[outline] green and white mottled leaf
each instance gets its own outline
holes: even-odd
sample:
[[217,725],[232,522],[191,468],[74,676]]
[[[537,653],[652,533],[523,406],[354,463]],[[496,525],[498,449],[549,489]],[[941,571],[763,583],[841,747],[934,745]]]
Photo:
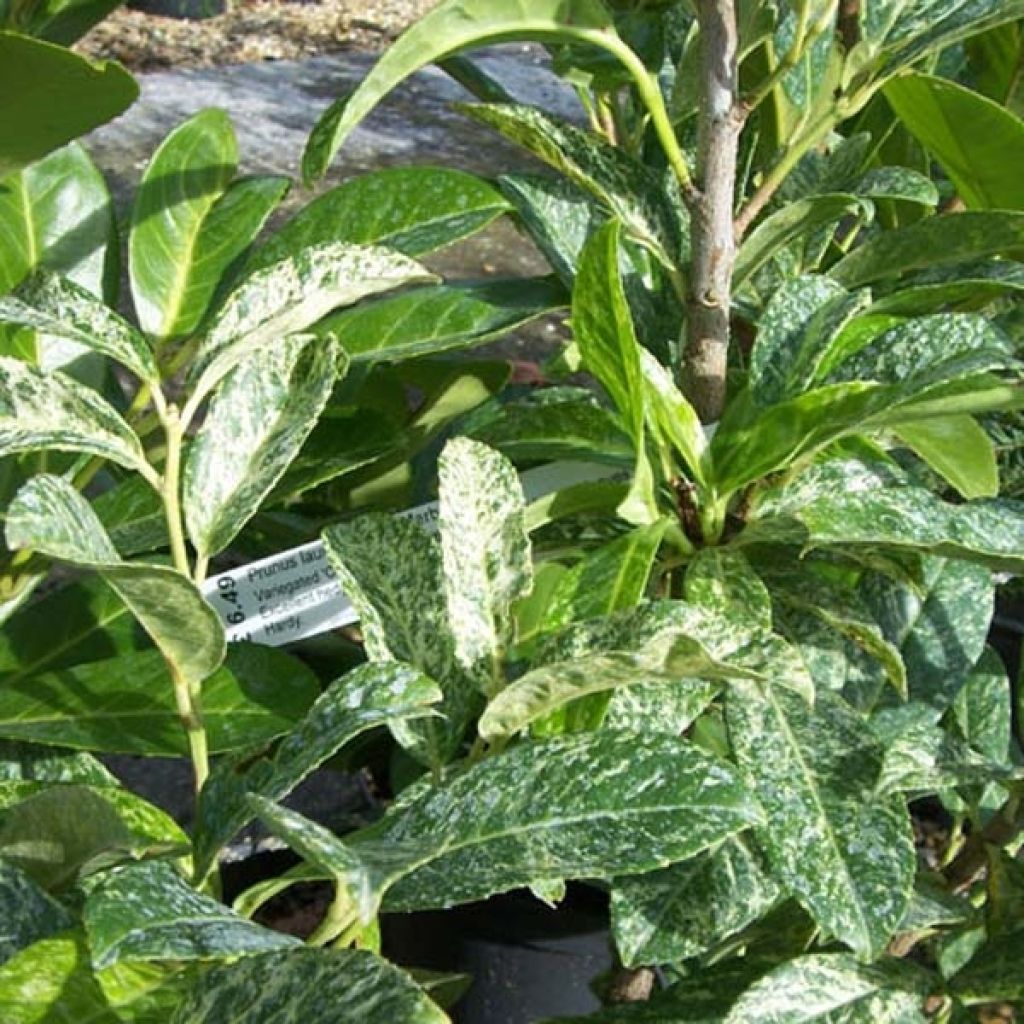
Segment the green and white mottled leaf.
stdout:
[[430,713],[430,706],[442,698],[438,686],[414,670],[396,663],[363,665],[332,684],[294,726],[272,755],[243,766],[226,761],[215,767],[197,801],[195,851],[197,876],[204,877],[221,847],[251,820],[252,812],[245,800],[250,792],[269,800],[282,800],[303,779],[355,737],[384,723],[420,718]]
[[100,761],[88,753],[30,743],[8,740],[0,740],[0,783],[11,782],[79,783],[93,786],[112,787],[119,785],[116,778],[106,769]]
[[491,448],[463,437],[448,442],[438,460],[439,526],[445,598],[456,660],[487,695],[497,692],[503,684],[503,655],[513,636],[512,604],[532,588],[531,548],[525,525],[522,487],[513,464]]
[[755,833],[767,856],[774,875],[807,909],[827,934],[850,946],[861,957],[876,957],[885,947],[905,915],[912,888],[915,868],[913,838],[905,805],[899,798],[879,799],[874,790],[882,762],[882,749],[863,719],[838,696],[820,690],[813,708],[786,690],[776,687],[758,688],[736,682],[727,694],[727,723],[737,759],[766,812],[768,824]]
[[940,877],[919,872],[907,914],[900,926],[900,931],[922,931],[950,925],[973,925],[978,920],[978,912],[966,898],[954,894],[945,885]]
[[314,245],[331,242],[384,246],[410,257],[419,257],[472,235],[509,210],[509,204],[495,188],[477,176],[453,168],[418,166],[386,168],[357,176],[332,189],[307,204],[253,253],[247,263],[247,271],[264,268]]
[[410,850],[410,863],[384,896],[383,909],[401,911],[454,905],[536,882],[585,877],[605,877],[641,872],[688,857],[760,820],[760,811],[727,765],[674,738],[602,732],[522,744],[474,765],[442,786],[425,790],[349,840],[354,854],[371,867],[377,855],[394,865],[395,851]]
[[927,218],[908,226],[885,232],[859,246],[830,269],[828,275],[848,289],[909,271],[973,261],[1018,250],[1024,245],[1024,214],[1006,211],[992,212],[985,211]]
[[675,962],[700,954],[756,920],[780,899],[780,889],[765,871],[757,855],[740,839],[729,839],[719,847],[657,872],[617,880],[612,891],[611,909],[613,933],[619,955],[627,967]]
[[[79,749],[161,756],[188,756],[188,746],[173,694],[173,688],[164,657],[152,649],[42,674],[0,688],[0,736],[15,740],[61,745]],[[291,730],[313,701],[320,687],[311,671],[289,655],[275,649],[246,644],[232,644],[224,664],[203,683],[204,718],[211,752],[250,748]]]
[[684,596],[687,602],[708,610],[743,618],[751,625],[766,630],[772,629],[772,609],[771,596],[763,581],[742,552],[728,547],[717,546],[700,549],[687,566],[684,584]]
[[883,199],[913,203],[927,207],[935,207],[939,201],[939,193],[933,181],[925,175],[908,167],[892,166],[880,166],[867,171],[852,188],[856,195],[871,199]]
[[159,374],[154,357],[145,339],[122,317],[98,299],[87,289],[70,279],[45,269],[38,269],[10,295],[0,299],[0,321],[34,329],[51,337],[59,337],[112,358],[131,370],[140,380],[151,384],[159,381]]
[[259,349],[242,360],[220,386],[196,437],[189,449],[184,471],[183,494],[186,526],[191,540],[201,558],[214,555],[226,548],[249,519],[253,516],[300,450],[330,398],[339,367],[344,374],[340,348],[330,339],[322,341],[308,335],[294,335],[280,340],[275,347]]
[[82,785],[53,784],[36,792],[5,810],[0,821],[0,859],[15,865],[48,891],[59,891],[86,877],[120,862],[187,852],[188,838],[165,813],[128,791],[112,787],[94,788]]
[[268,952],[297,945],[298,940],[253,924],[238,916],[217,901],[191,888],[177,870],[166,862],[152,862],[115,868],[101,878],[90,890],[85,903],[83,915],[94,968],[101,969],[124,961],[217,960]]
[[439,541],[413,520],[382,513],[372,513],[327,529],[323,535],[328,557],[342,587],[358,613],[368,660],[378,663],[401,662],[414,667],[438,683],[444,696],[438,708],[444,719],[391,724],[392,731],[403,746],[428,765],[445,764],[456,752],[482,701],[476,683],[461,667],[455,658],[455,641],[449,626]]
[[934,417],[920,421],[901,424],[894,428],[894,434],[959,493],[965,500],[994,497],[999,493],[999,473],[994,442],[974,418],[968,415]]
[[161,496],[140,475],[130,475],[92,500],[93,508],[118,551],[126,558],[145,553],[169,548],[169,541],[165,510]]
[[657,517],[654,505],[652,470],[646,456],[644,436],[645,412],[645,390],[637,341],[618,266],[620,227],[616,221],[611,221],[591,237],[583,251],[572,302],[572,328],[586,367],[603,385],[623,419],[625,428],[636,448],[636,465],[629,495],[620,510],[622,517],[639,524],[652,522]]
[[[246,1024],[272,1024],[287,1017],[311,1024],[447,1024],[449,1018],[431,998],[402,971],[366,950],[325,950],[306,948],[250,957],[203,972],[168,1024],[228,1024],[245,1019]],[[239,1007],[244,1006],[244,1018],[239,1016]]]
[[696,411],[678,389],[669,372],[646,348],[639,348],[639,363],[651,432],[658,434],[682,456],[689,473],[696,482],[705,483],[703,459],[706,448],[706,438]]
[[722,1024],[883,1024],[925,1024],[923,1004],[932,980],[928,973],[890,957],[875,964],[863,964],[847,954],[810,954],[784,963],[753,984],[736,1002]]
[[224,630],[219,618],[189,579],[170,567],[123,562],[86,499],[62,478],[48,475],[35,476],[18,493],[7,512],[7,544],[13,549],[28,548],[56,559],[96,570],[122,599],[184,681],[198,685],[223,662],[225,650]]
[[680,685],[673,680],[617,688],[610,692],[601,726],[614,731],[644,733],[662,733],[680,738],[714,700],[720,689],[715,682],[703,681],[698,685]]
[[569,299],[562,286],[552,277],[537,278],[458,283],[419,288],[341,311],[324,319],[315,329],[318,334],[331,333],[343,341],[345,350],[355,362],[384,360],[389,361],[432,355],[475,346],[503,335],[524,325],[537,317],[565,307]]
[[673,267],[678,260],[689,228],[681,202],[673,202],[672,185],[625,152],[570,124],[559,121],[532,107],[504,104],[456,105],[458,110],[500,132],[555,168],[576,185],[593,195],[607,212],[621,222],[624,235],[649,250],[664,266]]
[[148,470],[141,443],[132,429],[114,409],[94,391],[59,371],[44,373],[19,359],[0,356],[0,456],[52,449],[89,454],[113,461],[129,469]]
[[1016,1001],[1024,997],[1024,929],[1019,928],[1012,932],[994,937],[982,945],[969,961],[950,981],[950,988],[965,1004],[975,1004],[1002,1001]]
[[129,238],[129,269],[134,303],[142,329],[158,340],[189,334],[197,329],[225,272],[251,242],[289,187],[288,179],[271,177],[242,179],[232,184],[238,161],[237,141],[227,112],[208,107],[174,129],[158,147],[144,173],[135,200]]
[[952,712],[962,734],[969,745],[999,765],[1009,761],[1012,732],[1012,692],[1006,669],[999,655],[992,647],[986,646],[977,662],[958,691],[952,705]]
[[115,1014],[91,968],[87,941],[80,931],[68,931],[37,942],[23,950],[0,968],[0,1005],[4,1010],[5,1024],[123,1024],[123,1018]]
[[871,314],[891,314],[909,316],[938,312],[944,308],[962,305],[972,308],[1003,295],[1019,295],[1024,289],[1024,264],[1008,259],[991,259],[948,267],[942,267],[906,275],[895,290],[875,298],[870,307]]
[[612,17],[600,0],[534,0],[526,9],[520,0],[448,0],[420,19],[392,45],[351,95],[336,100],[321,116],[310,135],[302,161],[302,174],[307,185],[321,177],[348,135],[392,89],[420,68],[469,48],[516,40],[587,41],[608,48],[616,40]]
[[195,395],[207,394],[235,365],[258,350],[277,344],[285,336],[301,333],[335,309],[404,285],[432,283],[437,279],[415,261],[382,247],[326,243],[310,247],[246,277],[226,299],[214,318],[198,350],[192,369]]
[[0,968],[16,954],[36,942],[71,928],[73,924],[72,916],[62,905],[48,895],[31,877],[14,865],[0,858],[0,909],[4,922],[0,938]]

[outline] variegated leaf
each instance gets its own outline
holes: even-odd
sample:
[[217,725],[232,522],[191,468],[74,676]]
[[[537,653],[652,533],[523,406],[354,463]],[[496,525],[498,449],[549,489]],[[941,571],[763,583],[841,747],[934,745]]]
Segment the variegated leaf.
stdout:
[[[16,954],[36,942],[71,928],[73,924],[73,917],[62,905],[52,898],[27,874],[12,864],[0,858],[0,911],[3,915],[4,924],[0,939],[0,968]],[[0,994],[4,990],[0,979]]]
[[403,285],[434,282],[435,277],[413,260],[381,247],[326,243],[312,246],[269,267],[252,273],[226,298],[200,345],[192,371],[195,395],[206,395],[239,361],[258,350],[273,345],[285,336],[301,333],[335,309]]
[[438,462],[439,492],[439,522],[445,596],[456,661],[475,679],[482,690],[491,696],[504,686],[504,652],[512,637],[512,603],[529,592],[532,585],[531,550],[524,519],[525,502],[516,469],[507,459],[483,444],[459,437],[446,445]]
[[327,529],[322,535],[331,564],[358,614],[369,661],[381,663],[401,662],[411,665],[439,684],[444,698],[437,709],[444,719],[393,723],[391,729],[401,744],[427,765],[442,765],[453,757],[482,700],[475,682],[455,660],[455,643],[448,622],[439,542],[413,520],[381,513],[373,513]]
[[213,960],[264,953],[298,945],[298,940],[248,922],[215,900],[192,889],[174,867],[163,861],[151,861],[146,863],[113,868],[89,888],[83,912],[93,966],[99,970],[124,961]]
[[726,547],[719,546],[700,549],[687,567],[684,585],[684,595],[687,602],[710,611],[743,618],[750,626],[768,630],[772,629],[772,606],[769,591],[742,551]]
[[359,734],[385,723],[420,718],[431,713],[430,706],[442,697],[436,685],[414,670],[396,663],[363,665],[335,682],[319,697],[271,755],[243,766],[225,761],[216,766],[198,798],[195,849],[197,876],[205,877],[221,847],[251,820],[252,812],[245,800],[250,792],[270,800],[280,800],[314,770]]
[[[426,788],[394,808],[382,821],[350,838],[351,851],[371,869],[383,856],[393,881],[383,898],[383,909],[399,911],[446,906],[481,899],[496,892],[550,880],[632,874],[686,858],[758,821],[761,813],[728,766],[687,743],[670,737],[600,732],[519,745],[472,766],[443,785]],[[408,850],[406,868],[395,867],[395,857]]]
[[766,811],[768,824],[757,833],[776,877],[807,908],[826,933],[849,945],[860,957],[878,956],[904,917],[913,884],[915,861],[910,821],[903,801],[897,798],[879,799],[874,792],[882,761],[882,750],[864,720],[836,695],[820,691],[813,708],[777,686],[758,691],[754,685],[735,683],[727,695],[727,722],[737,758]]
[[10,295],[0,299],[0,321],[31,328],[53,337],[58,337],[111,357],[132,371],[140,380],[151,384],[159,381],[159,374],[154,357],[145,339],[125,320],[86,289],[72,280],[45,269],[38,269]]
[[1005,764],[1009,761],[1012,732],[1012,690],[1006,669],[998,653],[991,647],[986,646],[981,656],[969,673],[953,700],[952,711],[961,733],[970,746],[998,764]]
[[701,484],[705,481],[704,456],[706,448],[706,438],[696,410],[678,389],[669,372],[646,348],[639,348],[639,362],[651,431],[659,435],[681,455],[691,478]]
[[123,562],[86,499],[62,478],[42,474],[28,481],[7,509],[7,544],[13,549],[28,548],[56,559],[96,570],[119,595],[185,682],[196,685],[213,673],[223,660],[225,652],[224,630],[219,618],[189,579],[170,567]]
[[672,963],[701,954],[760,917],[782,896],[779,887],[766,872],[757,854],[741,839],[729,839],[719,847],[657,872],[617,880],[611,893],[612,929],[619,954],[626,966]]
[[150,471],[140,442],[134,431],[110,405],[94,391],[58,371],[47,374],[18,359],[0,356],[0,456],[51,449],[84,453],[113,461],[129,469]]
[[732,1007],[723,1024],[865,1024],[925,1024],[923,1004],[933,979],[924,971],[890,957],[875,964],[863,964],[847,954],[811,954],[784,963],[751,986]]
[[268,1024],[288,1018],[314,1024],[446,1024],[449,1018],[408,975],[370,952],[358,950],[323,950],[306,948],[250,957],[203,972],[168,1024],[222,1024],[237,1017],[239,1007],[244,1005],[246,1024]]
[[1014,931],[991,938],[978,949],[963,968],[954,975],[950,982],[951,989],[960,999],[969,1004],[976,1004],[1007,1001],[1017,1001],[1024,997],[1024,929],[1018,928]]
[[189,449],[184,471],[183,494],[186,524],[191,541],[202,558],[222,552],[257,510],[300,450],[329,399],[339,367],[340,351],[332,339],[322,341],[308,335],[295,335],[282,339],[275,347],[258,349],[240,362],[218,389],[198,434]]

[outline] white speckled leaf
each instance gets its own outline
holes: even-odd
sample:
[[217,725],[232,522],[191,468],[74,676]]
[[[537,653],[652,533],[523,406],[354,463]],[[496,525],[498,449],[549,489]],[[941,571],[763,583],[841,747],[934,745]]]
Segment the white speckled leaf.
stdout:
[[874,964],[863,964],[846,954],[811,954],[784,963],[751,986],[734,1005],[722,1024],[919,1024],[926,1024],[922,1004],[934,981],[928,973],[891,957]]
[[85,453],[113,461],[129,469],[138,469],[145,464],[145,456],[137,435],[115,410],[94,391],[58,371],[47,374],[18,359],[0,356],[0,456],[51,449]]
[[698,955],[756,920],[780,899],[781,891],[764,869],[759,858],[742,839],[733,838],[713,849],[657,872],[618,879],[612,889],[611,909],[613,934],[619,954],[626,966],[672,963]]
[[168,1024],[275,1024],[289,1020],[313,1024],[447,1024],[449,1018],[408,975],[370,952],[357,950],[324,950],[307,948],[251,957],[203,973]]
[[194,890],[170,864],[162,861],[151,862],[114,868],[91,887],[84,906],[83,915],[94,968],[101,969],[122,961],[215,960],[255,954],[297,945],[298,940],[248,922],[215,900]]
[[130,324],[86,289],[68,278],[44,269],[38,269],[10,295],[0,299],[0,321],[36,329],[52,337],[60,337],[113,358],[129,369],[144,382],[153,383],[159,381],[159,373],[152,353],[144,337]]
[[910,316],[937,312],[944,308],[953,308],[969,300],[991,300],[1004,294],[1019,295],[1024,289],[1024,264],[1008,259],[989,259],[948,268],[939,268],[906,275],[901,281],[898,291],[874,298],[870,310],[873,315],[887,313]]
[[88,946],[84,934],[68,931],[37,942],[23,950],[0,968],[0,1005],[4,1009],[4,1024],[123,1024],[123,1020],[112,1009],[90,966]]
[[219,618],[190,580],[170,567],[121,562],[118,554],[88,502],[68,482],[59,477],[42,475],[34,477],[21,489],[7,511],[7,543],[14,550],[25,548],[99,572],[134,614],[168,661],[173,663],[187,682],[198,683],[213,673],[224,659],[226,638]]
[[937,187],[929,177],[910,168],[897,166],[880,166],[867,171],[853,187],[853,191],[858,195],[874,199],[888,199],[914,203],[922,206],[933,207],[939,203],[939,195]]
[[572,329],[586,367],[603,385],[623,419],[624,426],[636,449],[636,466],[629,496],[620,511],[624,518],[637,523],[652,521],[656,516],[653,492],[653,475],[645,452],[645,389],[637,340],[619,269],[619,249],[620,227],[617,221],[610,221],[591,236],[582,253],[572,304]]
[[762,579],[754,570],[742,552],[728,547],[717,546],[700,549],[688,565],[684,582],[684,596],[687,602],[711,611],[741,617],[751,626],[767,630],[772,629],[772,607],[770,594]]
[[610,692],[601,727],[614,731],[631,732],[644,734],[657,733],[680,737],[712,702],[719,692],[718,684],[702,680],[699,685],[680,685],[674,680],[617,688]]
[[[36,942],[72,927],[73,921],[71,914],[36,883],[31,877],[14,865],[0,858],[0,912],[4,923],[0,938],[0,967],[16,954]],[[4,988],[0,980],[0,993]],[[4,1002],[0,994],[0,1005]]]
[[435,277],[413,260],[385,248],[323,242],[246,277],[225,300],[200,345],[192,371],[196,392],[206,394],[246,355],[278,343],[284,337],[304,331],[338,307],[350,305],[359,300],[407,284],[435,282]]
[[99,760],[87,753],[39,744],[0,739],[0,782],[17,781],[31,781],[65,783],[78,783],[102,786],[114,786],[118,784],[116,779]]
[[327,529],[323,536],[331,565],[358,613],[367,656],[372,663],[402,662],[419,670],[438,684],[444,697],[437,710],[445,717],[417,722],[394,722],[390,727],[400,744],[427,765],[442,765],[454,756],[482,701],[475,680],[463,670],[455,658],[455,643],[448,621],[439,541],[413,520],[382,513],[372,513]]
[[620,221],[627,236],[650,250],[664,266],[673,267],[679,259],[687,229],[687,220],[681,203],[672,201],[665,182],[649,168],[634,159],[625,152],[570,124],[555,120],[536,108],[509,104],[457,105],[457,109],[502,133],[563,173],[575,184],[592,194],[609,213]]
[[510,640],[513,626],[511,608],[514,601],[528,593],[532,586],[531,550],[524,519],[525,502],[520,481],[512,463],[484,444],[458,437],[446,445],[438,461],[439,497],[439,522],[445,596],[457,662],[477,680],[483,692],[493,694],[502,688],[504,652]]
[[706,437],[696,411],[679,390],[667,369],[645,348],[639,348],[639,361],[646,406],[652,432],[657,433],[682,456],[691,477],[698,483],[703,483],[705,478],[703,459],[707,445]]
[[[0,687],[0,735],[20,741],[58,744],[87,750],[181,757],[188,756],[188,745],[176,705],[166,661],[158,651],[152,649],[122,654],[113,659],[66,667]],[[238,642],[230,646],[225,662],[203,684],[204,717],[211,753],[252,747],[289,731],[302,716],[320,690],[315,675],[298,660],[280,650]]]
[[340,350],[335,342],[297,334],[280,340],[273,348],[259,348],[241,362],[222,383],[188,452],[184,471],[183,494],[187,531],[197,551],[205,557],[222,552],[256,511],[298,453],[328,401],[339,367]]
[[374,851],[409,846],[417,856],[384,896],[384,909],[399,911],[449,906],[536,882],[585,877],[607,877],[646,871],[692,855],[760,821],[760,811],[730,767],[683,741],[668,737],[602,732],[524,743],[470,767],[444,785],[426,789],[350,841],[356,855],[372,864]]
[[271,755],[241,766],[224,760],[215,768],[201,792],[196,813],[195,857],[197,874],[201,877],[208,871],[221,847],[251,820],[252,813],[245,800],[249,792],[271,800],[280,800],[314,770],[359,734],[385,723],[423,717],[442,696],[436,685],[413,669],[397,663],[363,665],[336,681],[318,698]]
[[756,833],[775,874],[829,935],[850,946],[861,957],[874,957],[882,951],[904,917],[913,884],[915,860],[910,822],[904,803],[897,798],[879,799],[874,791],[882,761],[882,749],[864,720],[840,698],[828,691],[820,692],[813,708],[777,686],[759,692],[754,685],[735,683],[727,695],[727,718],[730,736],[739,762],[767,813],[768,824]]
[[1006,669],[998,653],[992,647],[986,647],[954,698],[952,710],[962,735],[971,746],[998,764],[1005,764],[1009,759],[1012,734],[1012,692]]

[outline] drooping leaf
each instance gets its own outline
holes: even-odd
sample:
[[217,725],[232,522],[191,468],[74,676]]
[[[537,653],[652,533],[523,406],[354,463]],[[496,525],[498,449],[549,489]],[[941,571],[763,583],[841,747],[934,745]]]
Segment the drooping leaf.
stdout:
[[1024,214],[1001,211],[997,212],[975,212],[927,218],[909,226],[885,232],[861,245],[831,268],[828,275],[848,289],[910,271],[971,261],[1018,250],[1024,245]]
[[4,811],[0,825],[0,858],[18,867],[46,889],[52,891],[65,889],[74,882],[123,861],[184,852],[188,849],[187,837],[166,814],[128,791],[112,787],[97,789],[82,785],[53,784],[31,795]]
[[0,177],[6,177],[121,113],[135,100],[139,92],[138,84],[123,67],[113,62],[95,63],[63,47],[12,32],[0,32],[0,121],[4,126],[3,141],[0,145]]
[[226,548],[258,508],[291,463],[312,430],[331,395],[337,373],[345,369],[338,346],[330,339],[324,341],[305,335],[291,335],[272,348],[261,348],[242,360],[218,389],[198,434],[189,449],[184,471],[183,494],[186,524],[190,538],[201,558],[216,554]]
[[326,243],[312,246],[248,276],[224,301],[199,347],[192,370],[196,394],[207,394],[241,359],[278,342],[284,336],[301,333],[338,307],[350,305],[361,299],[407,284],[434,282],[434,277],[416,262],[382,247]]
[[580,347],[587,368],[604,386],[623,419],[625,427],[636,448],[636,467],[629,495],[621,510],[624,518],[638,523],[649,522],[656,518],[653,508],[653,477],[644,446],[645,404],[639,350],[618,268],[619,224],[612,220],[594,234],[582,253],[577,283],[573,293],[572,322],[574,335]]
[[882,749],[864,721],[839,696],[819,691],[813,708],[787,691],[776,687],[757,688],[736,682],[727,694],[727,721],[736,756],[767,814],[768,824],[755,834],[767,855],[775,878],[786,886],[828,934],[851,947],[861,957],[878,956],[905,916],[913,883],[915,860],[909,817],[902,799],[879,799],[873,790],[882,764]]
[[924,1024],[923,1002],[932,980],[927,973],[891,957],[874,964],[865,964],[846,954],[809,954],[784,963],[753,984],[736,1002],[724,1020],[724,1024],[825,1024],[842,1021],[846,1024]]
[[[181,875],[168,862],[152,862],[115,868],[103,876],[87,895],[83,915],[93,965],[97,970],[124,961],[211,960],[264,953],[297,945],[298,940],[245,921],[215,900],[192,889]],[[146,908],[141,916],[137,908]]]
[[438,461],[439,491],[439,523],[445,597],[456,660],[479,684],[484,693],[495,694],[503,685],[503,654],[512,637],[512,604],[532,587],[531,549],[525,526],[522,487],[512,464],[493,449],[465,438],[457,438],[447,443]]
[[973,417],[966,415],[946,417],[935,417],[920,421],[902,424],[894,429],[895,435],[967,500],[994,497],[999,493],[999,475],[994,442]]
[[289,187],[287,179],[270,177],[242,179],[232,184],[238,161],[237,142],[227,113],[208,107],[177,127],[159,145],[144,173],[136,196],[129,239],[129,268],[136,311],[143,330],[158,340],[187,335],[198,327],[226,270],[250,243]]
[[339,312],[324,319],[317,328],[317,333],[332,333],[343,342],[344,348],[354,361],[399,360],[436,354],[478,345],[515,329],[539,316],[567,306],[567,296],[558,282],[549,277],[533,279],[474,282],[419,288]]
[[270,800],[281,800],[313,770],[361,733],[385,723],[423,717],[441,696],[435,684],[408,667],[393,663],[364,665],[338,680],[313,704],[272,755],[241,768],[226,761],[214,770],[200,794],[197,810],[196,873],[203,878],[221,847],[253,817],[245,796],[251,792]]
[[448,1018],[435,1002],[403,972],[370,952],[358,950],[323,950],[306,948],[250,957],[203,972],[168,1024],[221,1024],[236,1015],[238,1007],[244,1004],[247,1024],[270,1024],[284,1014],[296,1016],[309,1024],[389,1024],[400,1021],[404,1024],[447,1024]]
[[[187,756],[188,749],[164,658],[155,651],[149,650],[38,675],[0,689],[0,736],[33,742],[57,744],[80,749],[162,756]],[[299,721],[319,690],[312,672],[292,657],[276,649],[245,644],[232,644],[224,664],[203,683],[203,712],[211,752],[254,747],[288,731]]]
[[347,136],[387,93],[415,71],[439,59],[469,48],[522,38],[533,40],[540,38],[601,40],[601,30],[611,31],[612,18],[599,0],[543,0],[526,10],[515,0],[450,0],[438,6],[393,44],[353,94],[334,102],[320,118],[308,141],[302,162],[303,177],[308,184],[322,176]]
[[898,76],[886,85],[884,92],[887,101],[910,131],[935,157],[954,184],[965,205],[970,209],[1024,210],[1024,185],[1012,169],[1024,156],[1024,122],[999,104],[950,80],[920,73]]
[[25,484],[7,510],[7,543],[12,549],[29,548],[56,559],[97,570],[131,610],[163,654],[186,683],[199,684],[223,662],[225,647],[224,631],[219,618],[190,579],[170,567],[122,562],[87,500],[62,478],[40,474]]
[[471,174],[451,168],[422,166],[388,168],[357,176],[313,200],[261,245],[247,262],[248,271],[264,268],[314,245],[331,242],[384,246],[410,257],[419,257],[473,234],[510,209],[508,203],[492,185]]
[[18,867],[0,859],[0,906],[5,924],[0,940],[0,968],[16,954],[36,942],[71,928],[74,924],[71,914],[60,904],[52,898]]
[[83,453],[111,460],[129,469],[148,469],[141,443],[133,430],[109,404],[94,391],[61,372],[45,373],[18,359],[0,356],[0,456],[51,449]]
[[416,668],[439,684],[444,696],[439,708],[444,720],[392,724],[392,729],[400,743],[428,764],[443,764],[455,754],[481,700],[475,681],[462,670],[455,657],[455,641],[449,626],[439,542],[414,521],[376,512],[327,529],[323,536],[330,562],[359,615],[368,658],[373,662],[403,662]]
[[111,357],[132,371],[140,380],[151,384],[159,381],[159,372],[152,354],[144,338],[126,321],[87,290],[70,279],[44,269],[36,270],[12,295],[0,299],[0,321],[35,329],[52,337],[62,337],[76,344]]
[[757,855],[740,839],[729,839],[719,847],[657,872],[617,880],[612,891],[611,914],[616,947],[626,966],[675,962],[700,954],[757,919],[780,898],[780,889],[766,872]]

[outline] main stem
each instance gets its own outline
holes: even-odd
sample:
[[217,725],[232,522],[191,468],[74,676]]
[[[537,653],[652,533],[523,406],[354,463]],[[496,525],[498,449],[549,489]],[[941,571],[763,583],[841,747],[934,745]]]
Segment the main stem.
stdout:
[[688,194],[691,217],[692,261],[688,302],[688,328],[681,375],[683,390],[705,424],[719,419],[725,405],[727,361],[730,331],[731,282],[736,254],[733,215],[739,137],[744,119],[738,96],[737,43],[735,0],[697,0],[700,35],[700,107],[696,188]]

